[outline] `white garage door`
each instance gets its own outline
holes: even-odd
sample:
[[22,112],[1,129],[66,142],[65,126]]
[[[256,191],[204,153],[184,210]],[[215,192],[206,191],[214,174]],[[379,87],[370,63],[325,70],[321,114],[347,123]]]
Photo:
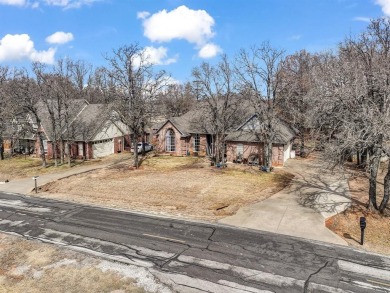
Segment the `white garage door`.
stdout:
[[110,155],[114,153],[114,144],[113,139],[105,139],[107,140],[102,140],[93,142],[92,146],[93,148],[93,158],[97,158],[104,157]]

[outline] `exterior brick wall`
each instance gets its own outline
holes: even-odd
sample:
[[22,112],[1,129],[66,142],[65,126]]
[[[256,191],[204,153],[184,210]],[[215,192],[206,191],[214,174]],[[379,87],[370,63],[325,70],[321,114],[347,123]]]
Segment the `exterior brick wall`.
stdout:
[[93,151],[92,144],[90,141],[88,144],[87,142],[85,148],[86,155],[86,159],[89,160],[93,158]]
[[[237,159],[237,145],[242,144],[243,146],[243,154],[242,158],[247,160],[250,156],[254,156],[259,155],[259,164],[262,165],[263,163],[263,150],[264,146],[261,142],[261,144],[245,142],[227,142],[227,161],[232,162]],[[281,145],[273,145],[272,150],[272,166],[281,166],[285,163],[283,162],[284,158],[284,146],[280,144]]]
[[179,131],[169,122],[168,122],[159,131],[155,136],[156,145],[156,149],[160,152],[166,152],[166,150],[165,137],[168,130],[171,129],[174,131],[175,137],[175,151],[173,152],[168,152],[170,153],[177,156],[186,155],[186,151],[185,146],[186,145],[181,142],[181,135]]
[[[188,155],[195,156],[206,156],[207,152],[207,136],[203,134],[200,135],[199,140],[200,138],[199,151],[195,153],[194,146],[195,139],[193,135],[186,137],[182,137],[179,131],[169,122],[159,130],[160,131],[153,136],[152,142],[155,147],[156,151],[162,152],[169,153],[176,156],[184,156]],[[166,152],[166,132],[171,129],[174,131],[175,137],[175,152]]]
[[123,151],[123,137],[115,137],[114,140],[114,153],[119,153]]

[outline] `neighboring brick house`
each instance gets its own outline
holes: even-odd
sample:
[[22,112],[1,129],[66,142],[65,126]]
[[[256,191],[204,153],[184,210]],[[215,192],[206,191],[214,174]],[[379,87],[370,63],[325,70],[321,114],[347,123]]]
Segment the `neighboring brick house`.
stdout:
[[[227,156],[227,161],[236,162],[234,161],[253,162],[262,165],[263,163],[263,151],[264,145],[257,137],[258,120],[257,115],[253,115],[242,125],[236,130],[228,134],[226,138],[227,150],[226,154]],[[279,119],[275,119],[275,137],[272,143],[272,166],[283,166],[286,160],[290,158],[290,154],[293,141],[296,135],[296,131],[285,122]]]
[[29,154],[34,152],[34,147],[35,141],[34,132],[38,129],[32,118],[30,114],[18,113],[6,126],[5,132],[3,134],[3,145],[5,153],[20,153]]
[[[41,124],[42,128],[40,131],[44,134],[44,138],[43,142],[45,153],[48,158],[54,158],[54,137],[57,137],[57,150],[58,158],[60,155],[60,148],[63,147],[65,156],[69,156],[80,159],[93,159],[103,157],[126,150],[130,150],[130,142],[128,133],[124,124],[118,118],[118,114],[106,104],[90,104],[84,100],[73,100],[70,104],[68,112],[70,122],[67,128],[64,126],[55,134],[51,125],[50,117],[48,112],[43,104],[40,116],[42,120]],[[35,152],[38,157],[40,154],[40,149],[39,140],[35,138]],[[63,144],[70,143],[70,154],[67,153],[67,148],[60,142],[59,136],[62,136],[62,140]]]
[[191,111],[179,117],[174,117],[165,121],[159,126],[155,128],[154,138],[153,143],[158,151],[178,156],[183,156],[187,155],[196,156],[204,156],[213,154],[212,140],[212,136],[193,122],[199,112]]
[[[191,111],[179,117],[170,118],[155,128],[154,144],[156,149],[163,153],[167,153],[178,156],[192,155],[203,156],[212,156],[214,152],[213,147],[213,135],[204,129],[199,127],[195,121],[199,121],[199,112],[195,111]],[[235,130],[228,133],[226,137],[226,152],[225,157],[228,162],[250,162],[259,164],[263,164],[262,159],[264,144],[255,137],[255,125],[256,115],[252,115],[247,121]],[[291,146],[296,133],[292,128],[280,119],[276,119],[276,134],[273,142],[272,159],[273,166],[283,165],[286,160],[290,157]]]

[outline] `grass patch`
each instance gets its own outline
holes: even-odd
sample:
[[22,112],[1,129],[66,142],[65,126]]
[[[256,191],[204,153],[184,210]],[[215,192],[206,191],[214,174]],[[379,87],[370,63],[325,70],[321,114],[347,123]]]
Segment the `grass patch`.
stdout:
[[51,292],[111,292],[117,290],[121,292],[139,293],[146,292],[141,288],[137,287],[134,280],[130,278],[111,271],[103,271],[97,268],[100,262],[97,258],[90,257],[86,255],[62,248],[58,248],[54,246],[26,240],[12,236],[8,236],[4,234],[0,234],[0,292],[30,293]]
[[43,187],[42,191],[47,192],[43,196],[105,206],[179,216],[197,219],[215,220],[234,214],[240,207],[263,200],[287,186],[294,176],[281,170],[269,174],[244,165],[235,165],[222,169],[211,167],[209,162],[206,158],[158,156],[146,159],[138,171],[131,168],[106,168],[53,182]]
[[[58,161],[59,166],[55,167],[54,160],[47,160],[47,168],[42,167],[42,163],[41,159],[31,156],[25,156],[21,155],[19,156],[9,157],[4,160],[0,161],[0,180],[21,178],[60,172],[70,170],[66,160],[63,165]],[[125,153],[123,154],[117,154],[100,159],[86,160],[72,160],[71,168],[76,168],[84,166],[94,165],[98,165],[104,163],[110,162],[121,161],[132,158],[131,154]]]
[[209,164],[208,159],[201,157],[189,157],[191,156],[186,157],[166,156],[154,156],[149,158],[142,163],[142,167],[147,170],[160,171],[171,171],[178,170],[184,168],[189,168],[194,167],[205,166]]

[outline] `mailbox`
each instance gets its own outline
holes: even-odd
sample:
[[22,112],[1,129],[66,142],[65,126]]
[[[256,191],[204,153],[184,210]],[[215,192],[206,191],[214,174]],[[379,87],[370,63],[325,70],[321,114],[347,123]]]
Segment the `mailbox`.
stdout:
[[360,217],[360,227],[363,231],[366,227],[366,218],[364,217]]
[[360,217],[360,221],[361,235],[361,243],[359,244],[363,245],[364,241],[364,230],[366,227],[366,218],[364,217]]

